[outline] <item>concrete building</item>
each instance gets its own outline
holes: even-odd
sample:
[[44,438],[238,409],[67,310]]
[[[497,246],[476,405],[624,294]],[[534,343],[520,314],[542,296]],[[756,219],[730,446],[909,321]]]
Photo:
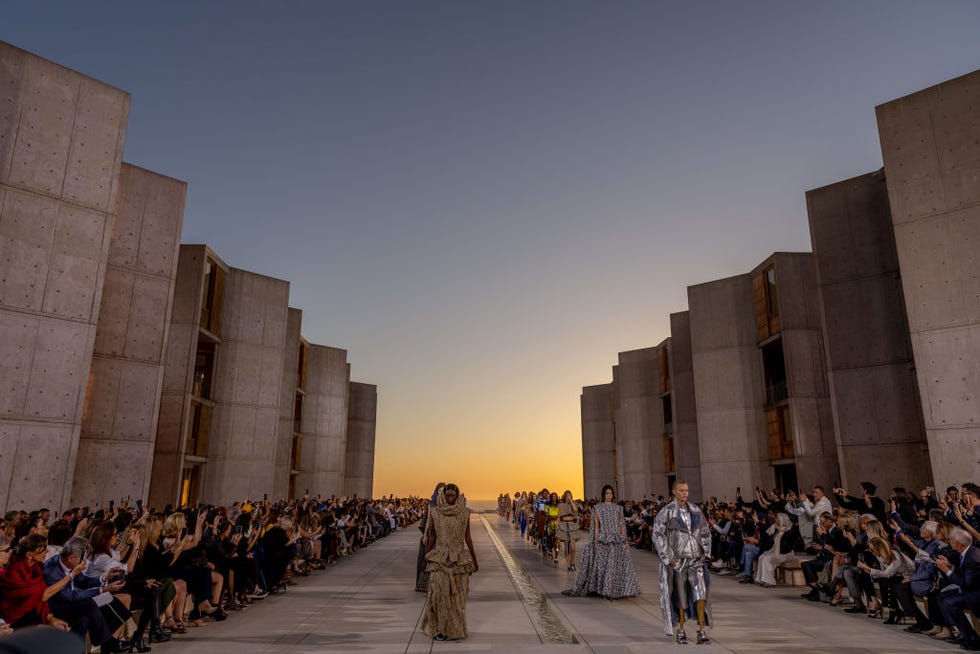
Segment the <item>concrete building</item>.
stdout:
[[229,270],[222,311],[219,348],[215,366],[213,396],[215,404],[209,439],[203,495],[209,502],[227,504],[247,497],[265,495],[276,497],[275,487],[277,444],[279,439],[280,397],[283,383],[289,291],[289,282],[232,267]]
[[614,394],[613,383],[583,387],[580,398],[582,429],[582,441],[584,476],[584,498],[599,498],[601,489],[606,484],[612,485],[620,496],[617,469],[616,438],[614,419]]
[[765,409],[769,462],[773,469],[775,485],[782,489],[810,488],[815,484],[827,484],[839,478],[836,442],[833,429],[832,410],[825,366],[817,289],[811,253],[775,253],[752,272],[754,301],[759,354],[761,358],[765,387]]
[[182,245],[180,249],[165,367],[149,495],[149,504],[159,508],[169,504],[194,504],[203,498],[203,482],[216,397],[215,366],[221,343],[221,330],[225,290],[229,267],[206,245]]
[[845,488],[856,490],[862,480],[872,480],[885,490],[898,486],[920,488],[932,483],[932,479],[905,308],[902,285],[884,173],[879,171],[810,191],[806,195],[826,361],[838,451],[840,479]]
[[302,443],[302,435],[300,431],[307,372],[309,343],[301,336],[302,313],[299,309],[289,308],[288,312],[283,361],[283,371],[279,404],[279,424],[276,442],[274,496],[294,499],[303,495],[297,489]]
[[980,122],[976,119],[980,97],[980,71],[974,72],[877,107],[877,117],[895,240],[934,480],[939,487],[976,479],[980,465],[980,265],[977,261],[980,241]]
[[12,510],[67,506],[71,494],[106,267],[109,255],[112,218],[115,211],[130,99],[129,94],[0,41],[0,153],[0,410],[0,505]]
[[766,439],[766,398],[761,356],[759,352],[751,276],[747,274],[688,287],[692,362],[703,497],[733,498],[735,488],[751,489],[756,485],[770,486],[774,480]]
[[[227,266],[205,245],[179,246],[187,183],[121,163],[130,103],[129,94],[0,42],[0,213],[0,508],[61,508],[74,504],[101,504],[110,499],[149,498],[151,505],[237,500],[247,495],[296,496],[302,457],[302,420],[309,347],[301,334],[301,311],[288,312],[289,283]],[[325,491],[340,495],[346,486],[368,496],[372,487],[377,388],[356,383],[349,397],[346,352],[322,347],[311,424],[314,440],[308,475]]]
[[300,428],[303,438],[300,469],[298,481],[300,487],[325,496],[343,496],[345,489],[344,479],[347,469],[346,456],[350,370],[346,350],[319,345],[310,344],[306,385]]
[[[675,479],[688,481],[691,497],[701,499],[703,495],[697,425],[697,412],[695,394],[689,311],[670,314],[670,334],[666,370],[661,369],[661,380],[666,379],[666,387],[663,396],[669,397],[669,416],[665,405],[665,449],[671,452],[666,471],[668,493]],[[665,384],[661,381],[662,389]]]
[[[616,446],[621,472],[619,483],[622,497],[636,499],[666,494],[666,465],[673,465],[673,452],[667,449],[673,442],[666,437],[665,413],[669,419],[669,397],[661,397],[669,388],[669,378],[666,374],[667,340],[658,346],[620,353],[618,357],[618,374],[616,388],[617,405],[615,411]],[[664,405],[665,398],[667,403],[666,411]]]
[[145,498],[150,478],[176,274],[187,183],[123,163],[121,173],[117,209],[114,220],[78,450],[71,504],[78,506],[103,504],[110,498]]
[[349,387],[347,418],[346,465],[344,483],[344,495],[365,498],[372,498],[374,465],[375,442],[377,415],[377,386],[354,382],[350,382]]

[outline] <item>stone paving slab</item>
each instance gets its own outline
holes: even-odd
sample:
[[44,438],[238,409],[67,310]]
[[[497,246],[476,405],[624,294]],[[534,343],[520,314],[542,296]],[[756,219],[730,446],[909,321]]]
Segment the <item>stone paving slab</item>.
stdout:
[[[953,652],[957,648],[824,605],[803,601],[797,588],[766,589],[738,584],[728,577],[712,577],[713,625],[710,645],[677,646],[663,635],[657,584],[657,559],[650,552],[631,551],[644,593],[637,598],[615,601],[561,596],[560,591],[571,586],[574,574],[549,564],[507,524],[493,515],[475,516],[471,528],[481,568],[472,578],[467,614],[470,637],[462,642],[434,642],[419,630],[425,595],[413,591],[419,530],[414,527],[402,530],[335,564],[300,581],[286,593],[274,595],[244,611],[231,613],[229,620],[192,630],[168,643],[152,645],[157,654],[211,654],[230,651],[238,654],[347,652],[409,654],[484,652],[631,654],[676,651],[704,654],[727,652],[840,654]],[[547,610],[569,629],[576,642],[556,645],[543,636],[532,606],[527,604],[487,532],[488,525],[536,589],[546,597]]]

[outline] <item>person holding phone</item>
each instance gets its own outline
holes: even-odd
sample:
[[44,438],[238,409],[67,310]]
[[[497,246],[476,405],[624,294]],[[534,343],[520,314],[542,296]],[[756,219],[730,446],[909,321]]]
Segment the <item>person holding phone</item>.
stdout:
[[65,543],[60,554],[44,563],[44,578],[49,587],[60,584],[60,588],[50,599],[51,612],[68,623],[72,631],[84,638],[88,636],[93,644],[98,644],[102,652],[112,653],[129,651],[131,643],[114,637],[99,607],[93,600],[98,595],[121,592],[123,582],[111,582],[83,573],[85,562],[91,552],[91,545],[86,538],[74,536]]
[[[51,614],[48,600],[68,584],[70,580],[61,580],[50,588],[46,585],[42,565],[47,552],[47,542],[41,535],[31,534],[21,538],[16,547],[12,547],[6,535],[0,535],[0,616],[10,623],[6,626],[11,629],[40,624],[46,624],[67,630],[69,625]],[[70,572],[75,575],[80,574],[83,564]]]
[[808,495],[801,488],[796,494],[791,491],[787,494],[787,500],[784,506],[786,512],[797,516],[799,531],[803,539],[806,548],[810,550],[813,540],[815,527],[822,513],[832,513],[833,509],[830,499],[826,495],[824,489],[820,484],[812,487],[812,495]]
[[886,524],[887,520],[885,503],[882,499],[876,496],[877,486],[870,482],[864,481],[860,483],[862,490],[862,498],[857,498],[849,495],[839,484],[835,486],[834,490],[838,504],[842,508],[857,512],[861,514],[872,513],[881,524]]

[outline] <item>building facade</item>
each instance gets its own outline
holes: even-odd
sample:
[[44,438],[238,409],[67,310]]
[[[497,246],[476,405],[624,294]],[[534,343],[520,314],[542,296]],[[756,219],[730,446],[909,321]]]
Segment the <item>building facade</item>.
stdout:
[[939,487],[976,479],[980,463],[980,266],[977,249],[980,242],[980,122],[976,119],[980,97],[980,71],[974,72],[877,107],[877,115],[891,216],[933,477]]
[[880,171],[809,191],[806,196],[819,298],[826,364],[832,405],[841,481],[845,488],[857,488],[861,481],[874,480],[885,488],[904,487],[921,488],[932,481],[916,376],[884,174]]
[[376,426],[377,420],[377,386],[350,381],[349,388],[347,419],[346,465],[344,483],[344,495],[350,497],[355,496],[363,498],[372,498]]
[[0,41],[0,165],[0,396],[0,505],[10,510],[68,506],[73,489],[88,385],[117,200],[130,101],[129,94]]
[[667,493],[671,490],[674,480],[687,481],[692,497],[703,497],[697,425],[697,417],[689,311],[670,314],[670,334],[666,375],[669,380],[670,419],[665,418],[665,449],[669,448],[671,465],[667,466]]
[[103,504],[110,498],[143,498],[147,496],[154,450],[179,251],[187,183],[123,163],[121,174],[117,211],[115,215],[84,410],[76,466],[86,472],[75,476],[70,504],[80,506]]
[[589,498],[598,498],[603,486],[608,484],[614,487],[618,497],[622,495],[617,472],[618,467],[614,413],[614,394],[613,383],[583,387],[580,399],[582,422],[582,442],[584,473],[584,497]]
[[[301,474],[303,398],[308,375],[330,382],[316,386],[313,437],[327,440],[308,469],[324,486],[310,492],[341,495],[346,483],[363,496],[371,493],[378,387],[356,383],[349,394],[349,369],[344,352],[337,375],[335,355],[323,358],[324,370],[309,367],[309,346],[301,334],[301,311],[288,309],[289,282],[230,267],[206,245],[180,245],[187,183],[122,162],[130,102],[129,94],[0,41],[0,199],[0,510],[102,505],[110,500],[145,499],[153,506],[232,501],[256,496],[295,497]],[[345,451],[350,429],[352,450]]]
[[[956,485],[975,480],[980,464],[980,265],[977,260],[980,224],[980,124],[976,119],[980,90],[980,70],[876,107],[884,169],[807,192],[806,197],[813,253],[776,253],[750,273],[689,287],[686,318],[671,316],[671,397],[675,466],[690,480],[700,476],[702,496],[732,497],[733,491],[775,486],[788,490],[840,483],[854,493],[863,480],[884,488]],[[590,494],[596,468],[612,460],[623,473],[622,455],[636,455],[635,444],[612,439],[612,452],[597,447],[596,407],[583,388],[582,423],[586,495]],[[697,433],[697,448],[682,449],[691,441],[680,433]],[[634,476],[644,474],[629,463],[624,469]],[[618,433],[614,402],[612,434]],[[693,394],[693,412],[683,398]],[[626,488],[639,500],[638,488]]]

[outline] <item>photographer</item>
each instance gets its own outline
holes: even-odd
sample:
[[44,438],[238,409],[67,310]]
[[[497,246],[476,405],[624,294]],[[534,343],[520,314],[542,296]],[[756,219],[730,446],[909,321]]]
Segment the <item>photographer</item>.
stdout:
[[93,644],[99,644],[103,653],[127,651],[132,644],[116,639],[93,598],[106,592],[113,593],[120,592],[125,584],[121,581],[107,582],[96,576],[81,574],[82,565],[92,549],[87,539],[73,536],[65,544],[60,554],[44,563],[44,577],[50,588],[56,586],[60,589],[49,600],[51,613],[67,622],[73,632],[84,638],[88,635]]
[[820,515],[826,512],[832,512],[832,507],[830,499],[826,497],[823,487],[819,485],[815,485],[812,490],[812,499],[801,489],[796,493],[788,492],[784,508],[789,513],[797,516],[800,534],[803,539],[805,547],[810,550],[813,540],[815,527]]
[[[911,633],[937,633],[940,628],[934,628],[935,624],[941,624],[938,603],[938,570],[934,559],[940,551],[942,544],[935,536],[939,525],[933,521],[926,521],[919,529],[919,539],[914,539],[894,520],[889,523],[899,542],[914,552],[914,570],[904,578],[902,582],[894,587],[896,598],[904,614],[915,618],[915,624],[905,630]],[[929,616],[922,614],[913,597],[926,598]]]
[[857,512],[862,514],[871,513],[880,523],[885,524],[887,519],[886,514],[886,509],[884,501],[875,495],[877,488],[875,484],[866,481],[861,483],[863,498],[858,498],[848,495],[846,491],[841,487],[837,486],[833,490],[837,497],[838,505],[842,508]]

